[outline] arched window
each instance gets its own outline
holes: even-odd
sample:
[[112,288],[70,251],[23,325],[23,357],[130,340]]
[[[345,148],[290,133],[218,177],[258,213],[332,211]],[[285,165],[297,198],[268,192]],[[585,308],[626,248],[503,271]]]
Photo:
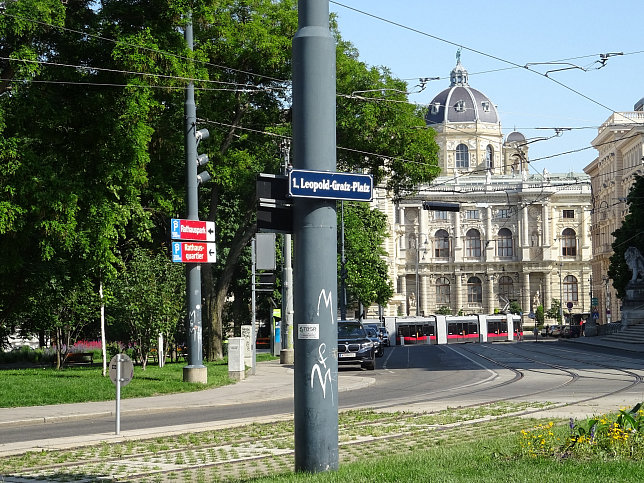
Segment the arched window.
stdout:
[[469,168],[469,152],[468,147],[464,144],[459,144],[456,148],[456,168]]
[[563,282],[564,300],[566,302],[578,302],[578,283],[576,277],[572,276],[573,275],[569,275],[564,278]]
[[563,229],[561,240],[562,254],[564,256],[572,257],[576,256],[576,234],[574,230],[570,228]]
[[447,231],[441,229],[435,233],[434,242],[434,254],[435,258],[449,258],[449,235]]
[[513,256],[513,246],[512,233],[508,228],[503,228],[498,232],[497,249],[497,257],[503,257],[507,258]]
[[486,148],[485,158],[486,162],[486,168],[489,169],[493,169],[494,167],[494,151],[492,145],[488,144]]
[[439,277],[436,282],[436,305],[437,307],[450,305],[450,283],[448,279],[444,277]]
[[513,281],[510,276],[501,276],[499,280],[499,296],[501,296],[508,301],[514,298],[514,292]]
[[475,304],[482,304],[482,284],[479,278],[474,276],[469,278],[467,283],[468,297],[468,303]]
[[479,231],[475,229],[470,229],[466,234],[465,247],[466,251],[464,256],[471,258],[479,258],[481,255],[481,240]]

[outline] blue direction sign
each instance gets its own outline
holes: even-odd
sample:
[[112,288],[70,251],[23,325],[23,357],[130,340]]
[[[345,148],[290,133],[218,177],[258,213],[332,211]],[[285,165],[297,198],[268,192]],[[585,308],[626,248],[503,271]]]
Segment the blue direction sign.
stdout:
[[371,175],[348,173],[328,172],[305,170],[292,170],[289,174],[289,194],[294,197],[318,198],[348,200],[353,201],[371,201],[373,194],[373,180]]

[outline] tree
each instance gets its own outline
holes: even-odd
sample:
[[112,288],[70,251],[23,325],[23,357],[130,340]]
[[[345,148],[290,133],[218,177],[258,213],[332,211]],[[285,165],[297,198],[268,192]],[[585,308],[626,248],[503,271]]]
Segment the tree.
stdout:
[[562,322],[561,309],[561,304],[560,300],[553,298],[552,300],[550,309],[547,311],[545,315],[549,318],[555,319],[560,323]]
[[542,305],[539,305],[536,309],[535,313],[535,317],[538,325],[541,326],[543,325],[545,320],[545,316],[544,309]]
[[441,315],[452,315],[452,312],[450,307],[446,306],[441,306],[436,312],[436,314]]
[[157,339],[159,334],[164,334],[169,341],[175,330],[185,306],[185,279],[183,267],[170,261],[166,252],[156,253],[137,247],[121,272],[109,287],[112,296],[108,308],[109,317],[113,324],[124,324],[134,346],[136,357],[145,371],[149,351]]
[[[93,1],[63,2],[23,0],[6,4],[9,15],[1,15],[3,34],[15,44],[15,55],[29,60],[28,65],[11,61],[1,68],[12,76],[0,100],[0,182],[2,188],[0,204],[0,320],[3,324],[19,320],[28,324],[23,329],[34,327],[28,313],[33,307],[31,293],[51,294],[58,300],[69,287],[80,287],[86,279],[97,292],[98,278],[107,279],[114,274],[120,263],[120,246],[128,236],[144,238],[149,236],[149,215],[141,204],[142,189],[147,181],[148,145],[152,131],[146,121],[154,104],[150,100],[151,88],[122,88],[124,79],[111,55],[114,44],[94,38],[100,25]],[[104,87],[119,83],[118,88]],[[67,29],[57,28],[64,23]],[[88,65],[100,68],[82,68]]]
[[619,298],[622,299],[626,296],[626,287],[631,278],[632,274],[630,269],[627,264],[624,257],[626,250],[631,246],[635,247],[642,253],[644,253],[644,237],[642,236],[644,223],[644,177],[637,175],[635,180],[627,196],[626,201],[628,205],[628,213],[625,217],[620,228],[613,232],[614,240],[612,244],[613,255],[610,258],[610,262],[608,273]]
[[[248,243],[255,232],[254,178],[258,172],[279,173],[279,141],[290,134],[291,43],[298,26],[296,0],[237,0],[184,2],[180,0],[117,0],[61,2],[57,0],[19,0],[7,2],[0,18],[0,71],[0,287],[0,323],[4,327],[28,321],[31,303],[27,296],[31,288],[66,273],[54,260],[68,260],[72,276],[90,280],[95,288],[100,277],[106,285],[124,268],[135,245],[160,248],[168,237],[168,219],[184,214],[185,161],[183,147],[183,109],[186,78],[195,79],[198,123],[211,130],[211,138],[201,146],[210,155],[213,182],[200,188],[201,219],[216,221],[218,262],[203,270],[205,348],[209,359],[221,358],[228,297],[234,291],[247,298],[241,277],[247,275]],[[358,60],[357,50],[342,40],[334,22],[332,27],[337,39],[338,143],[338,170],[369,172],[398,199],[438,173],[435,144],[420,109],[405,103],[404,84],[382,68],[369,68]],[[181,30],[190,6],[195,30],[195,51],[188,51]],[[370,100],[350,95],[356,90],[380,88],[388,92],[386,99]],[[6,61],[13,56],[35,63]],[[243,317],[243,311],[230,311],[231,317]]]
[[510,302],[509,311],[512,314],[518,314],[522,313],[522,309],[520,304],[516,301],[514,300]]
[[368,204],[356,202],[344,202],[344,219],[346,272],[347,304],[368,306],[374,303],[384,306],[393,294],[392,284],[388,277],[387,263],[384,259],[386,253],[382,246],[387,234],[386,216],[379,211],[371,209]]

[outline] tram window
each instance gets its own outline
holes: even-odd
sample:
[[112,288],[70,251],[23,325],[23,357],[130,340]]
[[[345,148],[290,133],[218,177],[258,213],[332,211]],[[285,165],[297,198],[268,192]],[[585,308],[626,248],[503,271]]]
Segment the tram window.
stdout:
[[468,334],[477,334],[478,332],[478,327],[477,323],[473,322],[470,322],[468,325]]

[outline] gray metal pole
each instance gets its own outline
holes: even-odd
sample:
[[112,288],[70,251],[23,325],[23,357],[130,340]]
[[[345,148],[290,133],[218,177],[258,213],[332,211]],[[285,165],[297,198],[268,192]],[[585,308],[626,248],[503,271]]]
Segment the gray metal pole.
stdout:
[[340,304],[340,316],[341,320],[346,320],[347,313],[347,309],[346,302],[347,304],[346,281],[346,270],[345,247],[344,213],[344,203],[345,202],[341,201],[341,275],[340,277],[341,281]]
[[[186,264],[187,293],[188,309],[188,333],[187,342],[189,357],[189,364],[183,368],[183,382],[194,382],[207,383],[207,368],[203,365],[202,354],[202,328],[201,305],[201,264]],[[185,142],[186,164],[186,184],[187,218],[193,220],[199,220],[198,209],[197,148],[196,129],[196,110],[194,96],[194,85],[191,80],[186,87],[185,112]],[[190,13],[185,32],[185,39],[189,49],[193,51],[193,29]]]
[[256,338],[255,334],[256,320],[256,239],[254,236],[251,240],[251,307],[251,362],[251,375],[256,375],[256,367],[255,363],[256,357]]
[[[294,269],[295,371],[294,378],[295,467],[295,471],[316,472],[338,469],[338,403],[337,380],[337,234],[336,201],[313,198],[299,198],[294,201],[295,265]],[[294,159],[297,169],[328,171],[336,171],[335,106],[335,42],[329,29],[329,0],[298,0],[298,30],[293,40],[293,125]],[[308,330],[299,331],[304,323]]]
[[[293,319],[293,280],[292,257],[292,237],[290,233],[285,233],[283,241],[284,267],[283,272],[282,311],[282,350],[280,353],[280,363],[285,364],[294,364]],[[287,141],[282,143],[282,147],[284,158],[284,174],[288,175],[290,167],[290,142]]]

